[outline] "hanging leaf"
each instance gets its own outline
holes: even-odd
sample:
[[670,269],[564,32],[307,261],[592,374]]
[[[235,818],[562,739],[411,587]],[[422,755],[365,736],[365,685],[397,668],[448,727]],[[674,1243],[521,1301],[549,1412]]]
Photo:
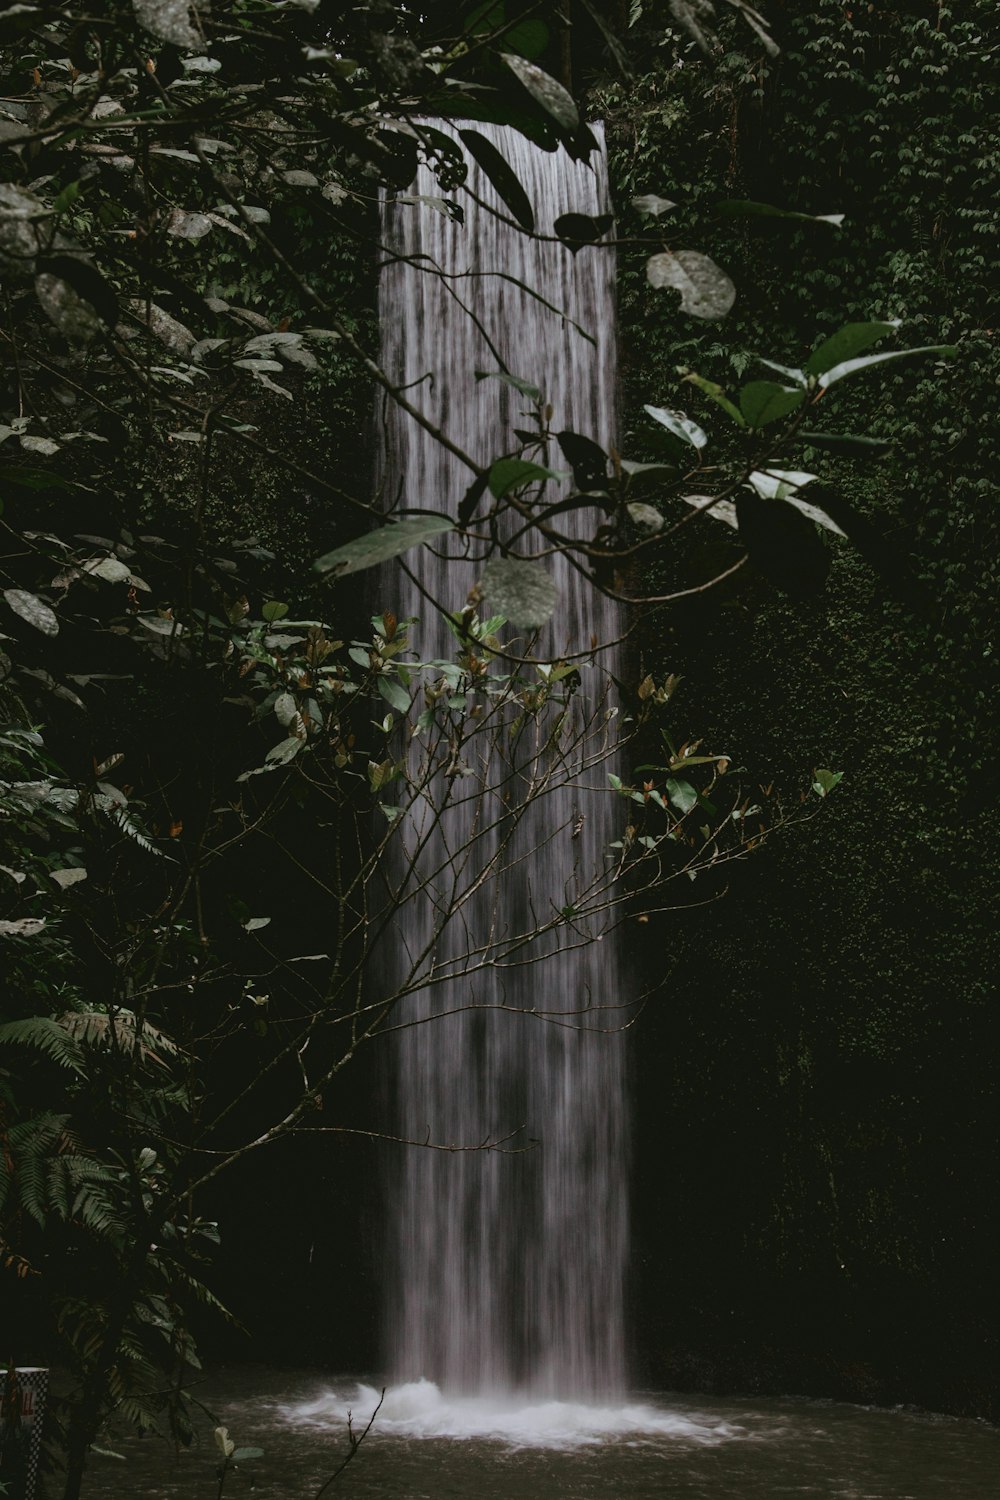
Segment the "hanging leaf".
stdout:
[[462,498],[458,508],[458,523],[461,528],[467,526],[474,516],[480,501],[488,488],[488,475],[480,475],[474,481]]
[[563,86],[535,64],[513,53],[501,53],[502,59],[536,101],[563,130],[570,133],[577,131],[581,124],[579,112],[573,98]]
[[24,620],[45,635],[54,636],[59,633],[59,621],[53,610],[35,595],[21,589],[5,589],[4,596],[10,608]]
[[515,488],[520,488],[529,483],[566,477],[561,473],[529,461],[515,458],[507,458],[496,461],[491,467],[489,473],[489,489],[498,500]]
[[572,469],[574,485],[580,492],[605,488],[608,477],[608,458],[604,451],[591,439],[571,431],[564,431],[557,434],[557,441]]
[[815,349],[806,362],[805,369],[809,374],[818,375],[859,354],[875,342],[900,326],[899,319],[877,322],[853,322],[846,325],[825,340]]
[[387,703],[402,714],[407,714],[411,706],[411,700],[410,696],[398,681],[381,674],[377,679],[377,688],[380,694]]
[[542,399],[542,393],[537,386],[523,379],[504,371],[484,371],[476,370],[474,374],[477,382],[489,379],[496,379],[506,384],[538,404]]
[[708,440],[706,435],[700,427],[682,413],[667,409],[645,405],[644,410],[673,435],[699,450],[705,447]]
[[516,627],[532,631],[540,629],[550,618],[559,600],[559,592],[545,568],[540,563],[506,558],[496,558],[486,565],[481,580],[482,588],[499,614]]
[[529,232],[533,232],[535,225],[534,214],[529,200],[517,176],[504,157],[490,141],[475,130],[466,128],[459,131],[460,137],[518,223]]
[[785,387],[769,381],[754,381],[743,387],[740,393],[740,409],[747,425],[752,428],[758,428],[789,414],[800,406],[805,399],[805,392],[800,388]]
[[671,200],[661,197],[655,194],[645,194],[632,199],[632,207],[644,216],[656,218],[668,211],[677,207],[676,203]]
[[554,232],[566,245],[574,255],[586,245],[596,243],[614,226],[614,216],[610,214],[594,216],[577,213],[568,213],[557,218],[553,225]]
[[373,567],[455,528],[451,519],[436,515],[416,517],[388,524],[322,556],[314,564],[314,569],[321,573],[329,573],[339,577]]
[[768,217],[830,224],[836,228],[842,225],[845,215],[841,213],[815,215],[779,207],[766,203],[753,200],[725,200],[715,205],[715,212],[718,216],[727,218],[738,217]]
[[653,255],[647,262],[647,278],[654,289],[667,288],[680,292],[682,310],[690,315],[707,320],[717,320],[726,316],[734,304],[736,292],[733,282],[707,255],[693,251],[663,252]]

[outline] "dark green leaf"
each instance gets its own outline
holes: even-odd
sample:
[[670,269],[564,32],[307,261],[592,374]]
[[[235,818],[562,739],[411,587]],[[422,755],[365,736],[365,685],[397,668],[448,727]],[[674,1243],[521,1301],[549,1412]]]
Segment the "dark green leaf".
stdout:
[[769,381],[754,381],[743,387],[740,393],[740,408],[747,425],[753,428],[758,428],[787,415],[799,407],[805,399],[805,392],[800,388],[788,388]]
[[466,128],[459,131],[460,137],[518,223],[529,232],[533,232],[535,225],[534,214],[529,200],[519,180],[507,161],[492,143],[477,131]]
[[314,564],[315,571],[341,576],[371,568],[455,528],[452,520],[439,516],[421,516],[390,523],[320,557]]
[[706,434],[698,425],[683,414],[673,410],[645,405],[644,410],[674,436],[700,450],[706,446],[708,440]]
[[572,468],[574,485],[578,490],[585,491],[605,488],[608,476],[608,458],[600,446],[589,438],[570,431],[564,431],[557,434],[557,439],[564,455]]
[[889,362],[927,354],[936,354],[943,357],[955,357],[959,351],[955,345],[933,345],[889,352],[847,360],[823,372],[818,379],[822,386],[827,387],[845,377],[863,370]]
[[502,59],[533,98],[564,131],[571,133],[577,131],[581,123],[578,109],[572,97],[562,85],[536,65],[515,54],[503,53]]
[[715,205],[715,213],[721,217],[768,217],[830,224],[840,228],[845,216],[841,213],[815,215],[779,207],[754,200],[725,200]]
[[819,375],[840,363],[853,357],[887,334],[896,330],[900,325],[898,319],[880,322],[857,322],[847,324],[820,344],[806,362],[805,369],[809,374]]
[[475,370],[476,382],[488,379],[497,379],[523,394],[536,403],[541,401],[542,393],[538,387],[527,381],[503,371],[485,371]]
[[574,254],[586,245],[595,243],[613,227],[614,217],[610,214],[591,216],[578,213],[568,213],[557,218],[554,222],[553,227],[556,234]]
[[515,488],[520,488],[529,483],[550,479],[559,479],[563,477],[561,473],[526,460],[514,458],[507,458],[496,461],[491,467],[489,473],[489,487],[495,498],[501,498]]
[[830,566],[831,555],[813,524],[795,508],[778,500],[767,500],[744,488],[736,496],[735,507],[740,537],[756,567],[783,591],[796,598],[808,598],[823,589]]

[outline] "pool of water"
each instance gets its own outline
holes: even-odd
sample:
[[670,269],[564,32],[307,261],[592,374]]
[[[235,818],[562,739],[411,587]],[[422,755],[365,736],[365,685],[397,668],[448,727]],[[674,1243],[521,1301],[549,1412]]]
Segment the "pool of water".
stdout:
[[[820,1500],[995,1500],[1000,1491],[1000,1429],[976,1422],[897,1409],[886,1410],[795,1399],[700,1398],[643,1392],[619,1406],[449,1398],[425,1381],[388,1390],[370,1432],[348,1468],[323,1496],[382,1497],[393,1500],[751,1500],[814,1497]],[[345,1457],[348,1413],[358,1435],[379,1401],[379,1388],[356,1379],[330,1379],[314,1372],[237,1369],[219,1373],[194,1392],[208,1410],[199,1420],[196,1444],[178,1455],[157,1437],[105,1439],[123,1458],[94,1457],[84,1492],[88,1500],[124,1495],[140,1500],[189,1500],[216,1495],[218,1458],[211,1427],[224,1424],[237,1445],[263,1448],[263,1457],[243,1463],[226,1478],[225,1500],[311,1500]]]

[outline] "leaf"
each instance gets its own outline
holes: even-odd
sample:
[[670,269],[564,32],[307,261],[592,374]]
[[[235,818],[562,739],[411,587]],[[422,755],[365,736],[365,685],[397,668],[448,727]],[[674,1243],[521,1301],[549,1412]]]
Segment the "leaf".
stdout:
[[189,3],[185,0],[133,0],[133,8],[137,20],[142,27],[158,38],[182,49],[189,50],[203,45],[200,35],[191,23]]
[[730,526],[734,529],[738,529],[738,523],[735,506],[732,500],[723,500],[715,501],[713,496],[696,494],[681,496],[684,502],[699,510],[703,510],[709,518],[718,520]]
[[819,796],[825,797],[838,785],[843,778],[844,772],[832,772],[826,769],[817,769],[813,771],[814,779],[812,788]]
[[670,200],[654,194],[645,194],[632,199],[632,207],[645,216],[656,218],[668,211],[677,207],[676,203]]
[[806,363],[805,368],[808,374],[818,375],[853,357],[887,334],[896,330],[900,325],[899,319],[879,322],[853,322],[847,324],[820,344],[812,353]]
[[247,933],[263,929],[271,923],[272,918],[268,916],[263,917],[252,917],[242,924]]
[[474,374],[477,382],[489,379],[497,379],[523,394],[536,403],[542,401],[542,392],[537,386],[521,378],[504,371],[484,371],[476,370]]
[[502,53],[501,58],[523,86],[549,116],[566,132],[576,132],[581,124],[579,112],[573,98],[561,84],[535,64],[516,54]]
[[287,603],[275,600],[269,600],[262,607],[261,613],[264,620],[270,623],[278,622],[289,614],[289,607]]
[[822,373],[819,378],[820,385],[827,387],[853,373],[888,362],[928,354],[937,354],[944,357],[954,357],[959,353],[956,345],[935,345],[888,352],[845,361]]
[[[31,937],[37,935],[46,925],[46,918],[21,918],[12,920],[0,920],[0,937]],[[4,1039],[0,1034],[0,1040]]]
[[732,280],[708,256],[694,251],[664,252],[652,256],[647,263],[647,279],[654,288],[667,288],[680,292],[682,310],[690,315],[707,320],[717,320],[726,316],[733,306],[736,293]]
[[752,490],[745,488],[738,493],[735,502],[740,537],[756,568],[791,597],[807,598],[819,592],[825,583],[831,563],[831,553],[823,543],[814,525],[796,509],[789,505],[763,499]]
[[765,471],[753,471],[749,477],[750,482],[757,494],[764,498],[783,499],[805,485],[815,481],[816,475],[802,471],[789,471],[773,468]]
[[477,131],[467,128],[459,130],[459,136],[490,181],[501,199],[521,226],[529,232],[534,232],[535,220],[531,204],[516,174],[503,156],[491,142]]
[[237,1463],[261,1457],[264,1453],[264,1449],[257,1447],[237,1447],[231,1456],[234,1463]]
[[392,707],[402,714],[407,714],[411,706],[411,700],[410,696],[399,682],[392,678],[384,675],[379,675],[376,680],[377,689],[386,702]]
[[740,410],[726,394],[721,386],[693,371],[679,367],[678,372],[686,383],[690,383],[700,390],[724,410],[740,426],[746,426],[744,417]]
[[9,606],[16,614],[45,635],[52,637],[59,633],[59,621],[53,610],[35,595],[21,589],[6,589],[3,594]]
[[698,794],[695,788],[687,781],[673,778],[667,778],[664,784],[667,795],[672,806],[683,815],[691,811],[698,803]]
[[415,517],[388,524],[322,556],[313,565],[316,571],[340,577],[376,566],[455,528],[451,520],[440,515]]
[[639,502],[629,502],[626,506],[626,510],[632,522],[638,529],[652,535],[663,529],[664,517],[652,506]]
[[516,627],[534,631],[545,625],[550,618],[559,600],[559,592],[546,569],[539,563],[508,558],[496,558],[486,565],[481,578],[482,588],[497,611]]
[[572,467],[574,484],[579,491],[603,489],[607,482],[608,458],[603,449],[590,438],[567,430],[557,434],[557,440],[564,455]]
[[191,212],[176,208],[170,212],[165,222],[166,232],[173,237],[197,241],[212,231],[212,220],[208,215],[197,212]]
[[[76,319],[91,320],[96,316],[112,329],[121,318],[118,297],[111,284],[91,262],[78,255],[57,253],[48,255],[39,260],[36,292],[40,291],[37,283],[44,280],[50,291],[51,304],[44,304],[47,314],[60,328]],[[55,283],[61,283],[66,290],[59,292]],[[53,307],[54,303],[60,303],[63,311]]]
[[131,575],[129,567],[119,559],[110,555],[84,564],[85,571],[112,583],[120,583],[129,579]]
[[303,739],[297,736],[289,736],[270,749],[265,756],[265,761],[272,767],[288,764],[298,754],[304,743]]
[[827,223],[835,227],[841,227],[845,216],[843,213],[816,215],[778,207],[770,204],[753,200],[724,200],[715,206],[715,212],[718,216],[727,218],[738,217],[770,217],[820,223]]
[[808,432],[800,430],[796,436],[796,441],[804,443],[821,450],[860,458],[877,456],[892,447],[891,441],[862,435]]
[[507,458],[496,461],[490,468],[488,481],[491,492],[499,500],[513,489],[522,487],[531,482],[563,478],[561,473],[529,461],[515,458]]
[[798,408],[805,399],[805,392],[800,388],[789,388],[770,381],[754,381],[743,387],[740,393],[740,409],[747,425],[752,428],[758,428],[787,415]]
[[586,245],[598,242],[614,225],[614,216],[610,214],[592,216],[579,213],[567,213],[556,219],[553,225],[554,232],[566,245],[574,255]]
[[673,435],[699,450],[705,447],[708,440],[706,435],[700,427],[682,413],[669,409],[645,405],[644,410]]
[[89,874],[84,867],[67,867],[62,869],[49,872],[51,879],[64,889],[87,879]]

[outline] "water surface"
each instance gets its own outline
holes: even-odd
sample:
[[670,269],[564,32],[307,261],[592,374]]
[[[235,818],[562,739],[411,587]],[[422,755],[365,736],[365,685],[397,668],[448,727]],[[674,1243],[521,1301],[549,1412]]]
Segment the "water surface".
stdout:
[[[407,1500],[725,1500],[803,1500],[995,1500],[1000,1490],[1000,1430],[972,1420],[797,1399],[749,1400],[639,1393],[620,1406],[446,1398],[426,1382],[389,1390],[375,1424],[350,1466],[325,1495]],[[225,1500],[310,1500],[344,1458],[348,1409],[359,1433],[378,1400],[378,1387],[353,1379],[332,1380],[315,1373],[239,1369],[222,1373],[198,1389],[199,1397],[239,1444],[264,1448],[264,1456],[229,1477]],[[126,1495],[141,1500],[188,1500],[215,1496],[217,1459],[208,1415],[200,1420],[197,1444],[176,1457],[162,1439],[126,1437],[115,1444],[125,1462],[95,1457],[85,1492],[87,1500]]]

